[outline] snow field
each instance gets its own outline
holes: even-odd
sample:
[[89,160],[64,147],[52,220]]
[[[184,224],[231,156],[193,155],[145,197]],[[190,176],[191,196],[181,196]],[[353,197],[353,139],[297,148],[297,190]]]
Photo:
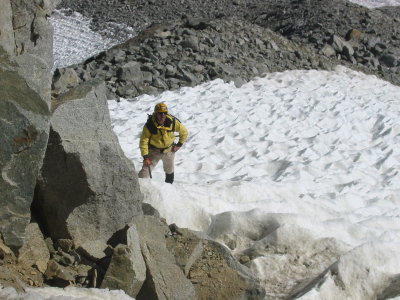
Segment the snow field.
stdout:
[[[153,179],[140,179],[145,201],[156,207],[169,223],[175,223],[179,226],[204,231],[229,247],[237,256],[248,255],[252,260],[247,264],[261,279],[270,297],[277,298],[295,294],[301,286],[320,275],[325,281],[317,292],[319,299],[327,299],[343,288],[334,280],[335,287],[329,287],[330,273],[350,274],[344,281],[343,299],[371,299],[387,286],[390,278],[399,272],[397,261],[399,257],[392,252],[399,244],[399,125],[398,87],[376,78],[339,67],[334,71],[291,71],[269,74],[237,88],[232,84],[218,80],[195,87],[164,93],[159,96],[142,96],[136,99],[108,102],[114,128],[124,151],[139,170],[142,161],[138,147],[141,129],[156,103],[165,101],[171,110],[189,129],[190,137],[176,157],[176,181],[173,185],[165,184],[162,167],[158,166],[153,172]],[[350,270],[350,266],[364,269],[357,274]],[[315,290],[311,289],[302,297],[313,294]],[[333,270],[333,265],[337,265],[338,271]],[[359,251],[368,255],[360,256]]]

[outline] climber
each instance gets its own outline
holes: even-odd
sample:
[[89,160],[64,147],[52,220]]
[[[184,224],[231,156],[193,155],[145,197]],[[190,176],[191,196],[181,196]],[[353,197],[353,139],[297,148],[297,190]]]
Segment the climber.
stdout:
[[[148,119],[143,128],[140,140],[140,148],[143,159],[143,164],[142,168],[138,174],[139,178],[146,178],[150,177],[152,171],[160,160],[162,160],[165,174],[165,182],[173,184],[174,178],[174,162],[175,154],[187,140],[188,132],[187,128],[175,117],[173,115],[169,114],[167,105],[163,102],[156,104],[155,106],[153,114],[148,116]],[[175,132],[179,133],[179,139],[177,143],[175,143],[176,137]]]

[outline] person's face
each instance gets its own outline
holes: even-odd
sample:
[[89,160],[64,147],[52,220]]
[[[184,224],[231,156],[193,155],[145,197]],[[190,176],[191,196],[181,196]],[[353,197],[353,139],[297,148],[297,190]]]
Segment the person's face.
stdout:
[[166,117],[167,113],[165,112],[157,112],[156,115],[156,119],[159,124],[162,125],[166,119]]

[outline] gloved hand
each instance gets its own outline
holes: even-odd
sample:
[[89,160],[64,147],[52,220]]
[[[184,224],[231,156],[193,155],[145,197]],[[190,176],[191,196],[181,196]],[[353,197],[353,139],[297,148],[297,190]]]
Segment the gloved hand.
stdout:
[[172,150],[172,152],[176,152],[181,148],[179,146],[175,145],[173,145]]
[[147,167],[151,166],[153,163],[151,159],[150,158],[146,158],[143,160],[143,164]]

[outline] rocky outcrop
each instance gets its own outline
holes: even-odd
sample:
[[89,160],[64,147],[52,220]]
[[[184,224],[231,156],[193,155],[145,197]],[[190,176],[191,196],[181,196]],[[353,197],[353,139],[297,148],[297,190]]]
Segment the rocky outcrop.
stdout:
[[134,166],[125,156],[112,129],[105,94],[104,84],[95,81],[83,84],[58,97],[52,104],[52,110],[51,127],[49,141],[33,206],[49,235],[54,239],[67,238],[73,240],[75,247],[80,249],[83,254],[95,261],[105,256],[104,251],[108,242],[116,232],[122,229],[135,215],[142,214],[141,203],[142,199]]
[[[371,9],[343,0],[332,0],[322,6],[320,0],[301,1],[287,0],[270,0],[267,5],[261,0],[231,1],[227,0],[215,1],[205,1],[185,0],[185,6],[180,0],[160,1],[162,2],[150,1],[145,2],[137,0],[113,1],[113,6],[109,5],[109,0],[90,1],[62,0],[60,7],[73,9],[93,18],[92,27],[103,32],[105,21],[112,21],[131,26],[136,29],[143,30],[151,24],[158,23],[173,23],[185,17],[189,20],[210,19],[216,21],[225,18],[230,18],[239,24],[243,22],[248,23],[252,27],[258,26],[269,29],[302,47],[297,48],[296,59],[302,60],[303,48],[310,48],[315,55],[322,54],[329,58],[331,64],[340,64],[370,74],[374,74],[395,84],[400,85],[400,36],[399,23],[400,17],[399,8],[395,7]],[[175,51],[184,51],[188,48],[198,55],[203,53],[197,42],[202,39],[200,34],[183,41],[183,35],[175,41],[184,48]],[[236,34],[228,48],[221,47],[220,51],[229,56],[229,51],[233,52],[232,58],[226,62],[230,66],[235,68],[236,59],[235,48],[239,46],[234,44]],[[292,63],[293,57],[277,56],[283,65],[287,64],[287,69],[309,67],[302,62]],[[255,54],[259,52],[251,38],[245,38],[244,57],[249,53],[247,47],[253,48]],[[349,44],[345,47],[332,51],[332,42],[337,37]],[[219,39],[224,40],[224,28],[211,35],[211,40]],[[121,86],[119,93],[134,94],[136,90]],[[360,32],[362,37],[358,39],[349,39],[350,32]],[[315,69],[325,69],[327,64],[321,65],[317,63],[311,66]],[[153,42],[148,50],[157,57],[157,51],[150,51],[155,47]],[[179,60],[173,60],[168,64],[176,68],[176,64]],[[197,28],[204,25],[195,20],[194,24]],[[267,62],[273,58],[261,53]],[[253,28],[243,28],[243,32],[251,32]],[[226,79],[226,75],[217,73],[217,77]],[[161,36],[168,35],[167,29]],[[164,80],[156,85],[163,86]],[[231,27],[227,26],[226,31],[231,31]],[[106,67],[103,72],[110,73]],[[248,73],[257,77],[259,74]],[[146,93],[152,93],[152,89]]]
[[25,236],[25,229],[30,220],[30,208],[32,201],[38,173],[41,166],[47,143],[49,128],[49,111],[51,80],[52,56],[52,29],[47,19],[52,9],[49,1],[29,1],[23,0],[9,1],[5,0],[1,2],[0,25],[1,30],[0,39],[0,137],[2,143],[0,150],[0,231],[3,236],[5,243],[14,249],[22,246]]
[[109,97],[120,97],[129,98],[144,94],[150,94],[159,93],[166,90],[173,90],[185,86],[192,86],[218,78],[233,82],[238,86],[251,79],[269,72],[282,71],[289,69],[331,68],[336,64],[325,56],[315,54],[311,50],[293,43],[269,30],[241,20],[226,19],[208,20],[189,19],[171,24],[155,25],[142,32],[139,36],[94,57],[81,64],[58,70],[53,82],[53,93],[57,94],[61,90],[66,90],[78,76],[82,82],[94,77],[106,82],[108,89]]
[[178,228],[175,224],[170,225],[171,233],[167,238],[167,247],[173,253],[178,264],[195,287],[196,293],[196,299],[264,299],[265,295],[265,290],[247,267],[241,264],[233,257],[228,248],[204,235],[185,229]]
[[252,12],[254,22],[263,27],[267,27],[278,33],[299,44],[308,45],[317,52],[323,52],[328,44],[336,50],[331,54],[343,64],[352,68],[357,68],[366,73],[372,73],[395,84],[400,85],[400,23],[398,8],[389,9],[393,13],[387,13],[387,9],[370,9],[344,0],[335,0],[327,2],[322,6],[320,0],[299,1],[286,0],[282,1],[272,1],[259,13]]

